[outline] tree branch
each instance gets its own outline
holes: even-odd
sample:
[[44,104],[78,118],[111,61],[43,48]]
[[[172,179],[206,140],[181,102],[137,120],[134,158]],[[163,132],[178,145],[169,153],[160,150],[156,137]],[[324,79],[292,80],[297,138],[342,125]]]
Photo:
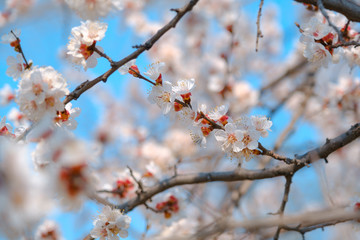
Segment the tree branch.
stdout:
[[73,100],[77,100],[80,96],[83,93],[101,81],[106,82],[109,77],[118,69],[126,63],[133,59],[135,59],[141,54],[145,51],[150,49],[164,34],[172,28],[175,28],[177,24],[184,15],[188,12],[192,10],[199,0],[190,0],[189,3],[182,8],[178,10],[176,15],[171,21],[158,31],[155,35],[145,42],[145,44],[138,46],[138,49],[126,57],[119,61],[113,63],[111,68],[106,72],[100,76],[90,81],[86,81],[81,84],[64,99],[64,106],[68,103]]
[[261,13],[264,2],[264,0],[260,0],[260,3],[258,12],[257,19],[256,23],[257,27],[256,44],[256,53],[258,50],[259,38],[262,38],[263,37],[260,27],[260,23]]
[[[355,3],[351,1],[333,0],[322,0],[322,2],[325,8],[331,10],[338,12],[342,14],[347,17],[350,21],[360,22],[360,6]],[[311,4],[315,6],[319,6],[317,4],[317,0],[294,0],[297,2],[309,4]]]
[[300,156],[296,156],[292,161],[296,159],[299,163],[282,166],[277,166],[269,169],[255,170],[237,169],[233,171],[221,172],[208,172],[189,174],[182,174],[163,180],[156,186],[148,188],[144,188],[145,192],[130,200],[123,204],[117,206],[117,208],[124,210],[124,212],[128,212],[132,210],[136,207],[144,203],[155,195],[168,189],[180,185],[204,183],[208,182],[221,181],[228,182],[246,180],[251,180],[264,179],[293,174],[305,166],[317,160],[325,158],[332,153],[337,150],[353,141],[360,136],[360,123],[357,123],[348,130],[348,131],[333,139],[327,140],[323,146],[314,149]]
[[[288,197],[290,192],[290,188],[292,181],[292,179],[293,175],[288,175],[284,177],[286,178],[286,180],[284,193],[282,202],[280,207],[277,213],[275,214],[280,214],[278,215],[283,216],[287,202],[288,202]],[[276,231],[274,238],[274,240],[278,240],[282,226],[279,225]]]

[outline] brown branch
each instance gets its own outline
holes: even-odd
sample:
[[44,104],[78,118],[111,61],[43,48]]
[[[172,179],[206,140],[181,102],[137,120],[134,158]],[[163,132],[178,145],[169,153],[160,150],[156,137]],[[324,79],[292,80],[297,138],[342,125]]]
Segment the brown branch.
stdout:
[[114,64],[114,61],[107,55],[99,50],[99,49],[94,46],[93,50],[102,57],[105,58],[110,62],[111,66],[115,65]]
[[315,224],[311,226],[303,227],[300,225],[296,227],[282,226],[282,229],[288,231],[295,231],[300,233],[303,237],[303,239],[305,239],[305,235],[306,233],[320,228],[323,229],[324,227],[333,226],[340,223],[346,222],[348,220],[334,220],[336,221],[332,221],[323,223]]
[[278,154],[272,151],[267,149],[259,142],[258,144],[258,148],[262,151],[260,154],[261,155],[269,156],[270,157],[277,160],[285,162],[287,164],[300,164],[301,162],[300,160],[296,159],[289,158]]
[[100,76],[90,81],[86,81],[81,84],[64,99],[64,106],[71,101],[78,99],[81,95],[83,93],[97,84],[102,81],[106,82],[110,75],[111,75],[118,69],[126,63],[133,59],[135,59],[141,54],[145,51],[150,49],[164,34],[172,28],[175,28],[177,24],[184,15],[188,12],[192,10],[199,0],[190,0],[189,3],[182,8],[178,10],[176,16],[167,24],[164,27],[157,31],[157,33],[148,40],[135,51],[126,57],[119,61],[115,62],[111,68],[106,72]]
[[[278,215],[283,216],[286,205],[287,204],[290,190],[291,182],[292,184],[292,179],[293,175],[292,174],[285,176],[286,179],[284,193],[281,205],[277,213],[275,214],[280,214]],[[274,239],[274,240],[278,240],[282,226],[278,226],[278,227],[275,234]]]
[[325,9],[323,4],[323,0],[317,0],[317,5],[323,16],[324,16],[328,23],[330,27],[331,27],[335,30],[339,37],[340,42],[343,42],[343,35],[339,29],[338,28],[338,27],[333,24],[328,15]]
[[[340,13],[347,17],[350,21],[360,22],[360,6],[355,3],[351,1],[327,0],[322,0],[323,5],[326,9],[335,11]],[[317,0],[294,0],[297,2],[303,3],[310,4],[317,6]]]
[[129,170],[130,174],[134,181],[138,184],[138,187],[140,190],[141,191],[137,194],[144,193],[144,190],[143,185],[140,180],[139,180],[134,176],[133,171],[128,165],[127,167]]
[[343,47],[350,46],[354,46],[355,48],[360,46],[360,42],[356,41],[350,41],[346,42],[340,42],[333,45],[330,45],[329,48],[334,49],[334,48]]
[[334,209],[327,209],[305,213],[298,215],[278,217],[274,217],[255,219],[245,221],[241,222],[237,222],[233,221],[228,223],[228,229],[240,228],[244,228],[250,230],[255,230],[261,228],[265,228],[272,227],[280,225],[292,225],[308,227],[332,222],[342,222],[354,220],[359,219],[360,215],[359,211],[350,211],[343,208],[336,208]]
[[200,114],[201,118],[202,118],[209,122],[211,126],[215,129],[220,129],[225,130],[223,126],[222,128],[222,126],[218,124],[214,121],[208,117],[201,111],[197,114]]
[[27,69],[31,67],[28,63],[25,56],[21,46],[20,39],[19,40],[18,36],[16,36],[14,32],[11,30],[12,35],[15,37],[18,44],[17,48],[16,46],[16,52],[17,50],[20,54],[21,53],[23,59],[26,65],[25,69]]
[[153,85],[156,85],[154,82],[148,79],[139,73],[137,73],[134,69],[130,68],[129,67],[129,71],[133,72],[131,74],[135,77],[140,78],[138,79],[142,79],[148,82]]
[[269,228],[281,225],[287,228],[291,231],[296,228],[286,226],[286,224],[295,225],[299,227],[303,226],[304,231],[306,229],[311,231],[322,226],[330,226],[332,224],[360,219],[360,211],[350,211],[343,208],[334,208],[332,209],[326,209],[294,215],[278,217],[262,217],[246,220],[240,222],[230,218],[226,217],[217,220],[213,223],[209,224],[202,228],[198,229],[197,233],[189,237],[173,237],[172,240],[187,240],[208,239],[212,236],[223,233],[224,231],[242,228],[250,232],[263,228]]
[[[290,174],[293,174],[308,164],[317,160],[325,158],[332,153],[337,150],[355,140],[360,136],[360,123],[357,123],[346,132],[336,138],[329,140],[322,146],[314,149],[296,158],[299,162],[297,164],[278,166],[272,168],[260,170],[255,170],[237,169],[233,171],[221,172],[208,172],[189,174],[179,174],[170,178],[163,180],[156,186],[144,189],[145,192],[123,204],[117,206],[117,208],[122,209],[126,212],[133,210],[136,207],[142,204],[155,195],[168,189],[180,185],[204,183],[208,182],[221,181],[227,182],[247,180],[251,180],[273,178],[279,176],[286,176]],[[296,160],[292,159],[293,163]]]
[[256,24],[257,26],[256,46],[256,51],[257,53],[258,49],[259,38],[262,38],[263,37],[260,27],[260,23],[261,13],[264,2],[264,0],[260,0],[260,2],[257,18]]

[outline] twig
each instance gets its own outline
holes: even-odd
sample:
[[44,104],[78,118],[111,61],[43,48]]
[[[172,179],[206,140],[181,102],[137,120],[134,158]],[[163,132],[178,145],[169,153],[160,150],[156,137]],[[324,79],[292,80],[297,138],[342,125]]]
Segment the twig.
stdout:
[[197,114],[200,114],[201,118],[202,118],[209,122],[211,126],[215,129],[220,129],[224,130],[224,127],[221,126],[212,120],[208,117],[201,111]]
[[138,179],[134,176],[133,171],[128,165],[127,167],[129,170],[131,176],[136,183],[137,183],[140,190],[140,193],[137,194],[145,193],[143,186],[140,180],[136,180]]
[[319,8],[322,14],[326,19],[327,20],[329,25],[335,30],[339,37],[340,42],[344,42],[343,40],[343,36],[341,31],[338,28],[338,27],[333,24],[328,15],[326,12],[325,7],[324,9],[323,1],[321,0],[317,0],[317,5]]
[[260,0],[260,2],[257,18],[256,24],[257,26],[256,46],[256,51],[257,53],[258,49],[259,38],[262,38],[263,37],[260,27],[260,23],[261,13],[264,2],[264,0]]
[[131,68],[129,68],[129,71],[131,71],[133,76],[144,80],[148,82],[153,85],[156,85],[154,82],[148,79],[139,73],[135,72],[136,71]]
[[114,64],[114,61],[107,55],[98,49],[98,48],[95,47],[92,49],[102,57],[105,58],[110,62],[111,66],[115,65]]
[[18,44],[17,49],[17,51],[21,53],[23,59],[26,65],[25,69],[28,69],[30,66],[27,61],[23,51],[20,43],[20,38],[19,40],[18,36],[16,36],[14,32],[11,29],[11,32],[16,39],[16,40]]
[[[360,6],[355,3],[356,2],[350,1],[329,0],[323,0],[322,2],[324,6],[324,8],[338,12],[342,14],[348,18],[350,20],[356,22],[360,22],[360,17],[359,13],[360,11]],[[310,4],[317,6],[317,0],[294,0],[297,2],[303,3]]]
[[262,155],[264,155],[272,157],[274,159],[285,162],[287,164],[294,164],[296,165],[301,163],[301,161],[297,159],[294,159],[279,155],[272,151],[267,149],[259,142],[258,144],[258,148],[262,151],[261,154]]
[[[286,179],[284,193],[281,205],[277,213],[278,214],[281,216],[283,216],[286,205],[287,204],[290,190],[290,188],[292,181],[292,174],[285,176]],[[278,226],[278,227],[275,234],[274,239],[274,240],[278,240],[282,226]]]
[[164,34],[172,28],[175,28],[177,24],[184,15],[188,12],[192,10],[199,0],[190,0],[189,3],[179,10],[174,18],[154,35],[135,51],[126,57],[119,61],[115,62],[109,70],[100,76],[90,81],[86,81],[81,84],[65,98],[64,102],[65,106],[70,101],[78,99],[81,95],[83,93],[91,88],[95,85],[102,81],[106,82],[109,76],[111,75],[118,69],[126,63],[133,59],[135,59],[141,54],[145,51],[150,49]]

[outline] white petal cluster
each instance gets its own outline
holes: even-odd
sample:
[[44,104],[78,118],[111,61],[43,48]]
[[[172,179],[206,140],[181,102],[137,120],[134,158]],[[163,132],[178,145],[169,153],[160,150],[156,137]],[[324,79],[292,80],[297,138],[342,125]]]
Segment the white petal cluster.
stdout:
[[23,62],[23,60],[21,54],[17,54],[16,58],[12,56],[9,56],[6,61],[8,66],[9,66],[6,72],[7,75],[15,80],[18,80],[22,75],[25,69]]
[[86,71],[88,67],[89,68],[94,68],[97,64],[97,59],[101,56],[94,52],[95,43],[103,39],[108,26],[106,23],[102,23],[98,21],[89,21],[82,22],[80,26],[72,28],[72,39],[71,37],[69,43],[67,46],[68,51],[67,53],[70,57],[72,62],[78,65],[82,65]]
[[338,62],[338,49],[331,49],[327,47],[338,42],[338,36],[334,29],[328,25],[326,21],[322,15],[316,15],[310,19],[308,23],[304,24],[304,25],[301,29],[302,37],[301,35],[300,41],[303,45],[303,54],[308,60],[310,62],[314,63],[318,67],[322,66],[327,67],[330,62]]
[[52,240],[56,239],[57,240],[61,240],[63,239],[59,231],[59,230],[58,226],[56,222],[50,220],[46,220],[44,223],[39,226],[36,232],[35,236],[35,240]]
[[[16,41],[17,40],[16,37],[19,37],[21,33],[21,30],[17,29],[11,31],[13,31],[13,33],[10,32],[10,33],[2,35],[1,39],[2,43],[6,44],[10,44]],[[15,33],[15,37],[14,35]]]
[[143,74],[147,76],[149,77],[153,80],[157,80],[161,74],[165,67],[165,63],[163,62],[159,62],[152,64],[148,70],[148,71]]
[[193,79],[189,79],[187,80],[179,80],[177,83],[177,85],[172,87],[172,90],[176,93],[182,95],[180,94],[185,94],[190,92],[194,89],[195,85],[195,80]]
[[240,152],[245,146],[243,142],[244,134],[242,130],[238,129],[237,129],[235,124],[230,123],[225,126],[225,130],[219,130],[215,133],[215,137],[216,139],[221,145],[223,151],[227,151]]
[[119,238],[125,238],[129,235],[127,230],[129,227],[131,222],[131,218],[127,215],[123,215],[119,209],[112,209],[108,206],[105,206],[102,211],[102,212],[94,222],[94,227],[92,231],[91,229],[90,235],[94,238],[98,238],[101,240],[119,240]]
[[154,85],[148,97],[148,100],[152,103],[156,103],[162,110],[163,114],[165,114],[169,113],[173,105],[174,98],[175,96],[173,91],[172,88],[173,87],[171,83],[167,81],[163,81],[162,85]]
[[15,95],[13,89],[11,88],[9,84],[5,84],[1,89],[0,87],[0,105],[4,105],[9,104],[13,99],[14,101]]
[[110,11],[115,10],[121,10],[123,7],[123,0],[90,0],[92,1],[86,0],[65,0],[69,7],[75,11],[81,18],[94,20],[99,18],[100,17],[104,17],[109,14]]
[[51,67],[39,67],[26,72],[21,79],[17,93],[16,101],[19,105],[20,111],[24,113],[29,120],[34,121],[38,121],[46,114],[48,114],[55,117],[56,111],[63,111],[64,106],[61,100],[68,92],[66,80],[58,72]]

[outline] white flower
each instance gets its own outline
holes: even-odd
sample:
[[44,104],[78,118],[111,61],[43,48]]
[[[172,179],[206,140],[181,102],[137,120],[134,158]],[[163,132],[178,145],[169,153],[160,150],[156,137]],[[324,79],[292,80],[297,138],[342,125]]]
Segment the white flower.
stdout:
[[240,152],[243,148],[244,150],[245,146],[243,142],[244,134],[242,130],[237,129],[235,124],[231,123],[227,123],[225,127],[225,130],[217,130],[215,133],[215,139],[221,144],[223,151],[227,151]]
[[165,66],[165,63],[161,62],[157,62],[157,63],[152,64],[147,72],[146,72],[143,74],[149,77],[153,80],[158,80],[158,78],[161,78],[161,73],[163,70]]
[[77,122],[74,118],[79,116],[81,111],[80,108],[72,108],[72,104],[70,103],[68,103],[63,111],[59,111],[57,112],[57,116],[55,119],[57,125],[60,126],[65,127],[70,130],[72,130],[76,129],[78,123]]
[[4,116],[0,122],[0,136],[7,136],[14,137],[14,134],[10,133],[12,132],[12,126],[10,124],[6,123],[6,117],[5,118]]
[[13,122],[16,127],[27,127],[29,124],[26,118],[18,109],[13,107],[9,112],[8,115],[8,119],[12,122]]
[[[74,27],[71,32],[73,36],[70,40],[67,46],[68,51],[67,53],[70,57],[72,62],[79,65],[83,65],[84,69],[96,67],[97,63],[97,58],[101,57],[98,53],[94,52],[95,44],[104,38],[107,28],[107,24],[96,21],[89,21],[89,20],[85,22],[81,22],[81,26]],[[101,51],[102,51],[102,48],[96,47]]]
[[254,126],[252,121],[251,118],[247,117],[248,116],[244,116],[242,117],[236,121],[236,126],[240,129],[241,129],[243,133],[243,138],[240,140],[243,142],[244,146],[244,148],[247,148],[251,150],[256,149],[258,146],[258,142],[261,133],[255,129],[255,126]]
[[69,6],[72,9],[82,18],[85,19],[89,19],[94,20],[99,18],[100,17],[105,17],[112,10],[121,10],[123,7],[123,0],[94,0],[90,1],[86,0],[65,0],[65,1]]
[[252,123],[256,130],[260,132],[262,137],[266,137],[268,136],[268,132],[266,131],[270,131],[270,127],[272,126],[272,121],[268,120],[265,116],[259,117],[255,116],[251,116],[251,119]]
[[188,80],[181,80],[177,81],[177,85],[172,87],[173,92],[174,92],[181,95],[186,94],[191,92],[195,86],[195,81],[194,79],[190,79]]
[[11,88],[9,84],[5,84],[3,88],[0,89],[0,104],[3,105],[9,104],[11,101],[15,99],[15,95],[12,88]]
[[209,118],[216,121],[220,122],[221,124],[225,126],[228,122],[228,121],[232,121],[231,120],[226,114],[228,110],[229,107],[226,105],[222,105],[218,107],[217,107],[211,112],[208,115]]
[[105,206],[102,211],[102,212],[94,222],[94,227],[92,231],[91,229],[90,235],[94,238],[100,238],[100,240],[119,240],[119,234],[121,238],[125,238],[129,235],[127,230],[129,227],[131,222],[131,218],[127,215],[123,215],[119,209],[112,209],[108,206]]
[[6,61],[8,66],[9,66],[6,72],[7,75],[15,80],[18,80],[24,72],[25,68],[21,54],[17,54],[16,58],[12,56],[9,56]]
[[134,59],[130,61],[125,64],[118,69],[118,70],[120,73],[120,74],[124,75],[128,73],[129,73],[129,68],[133,67],[131,66],[136,66],[136,59]]
[[156,164],[152,161],[144,167],[146,170],[142,176],[141,180],[144,186],[149,187],[154,186],[162,178],[163,174],[161,168]]
[[304,52],[303,54],[308,60],[309,61],[313,63],[317,66],[322,66],[327,67],[330,62],[332,61],[332,57],[329,51],[320,43],[315,42],[312,39],[304,41]]
[[[89,164],[95,157],[94,151],[89,150],[89,146],[85,142],[67,137],[58,141],[55,139],[51,140],[56,146],[51,149],[49,149],[47,154],[53,158],[46,160],[50,160],[53,167],[48,170],[49,177],[53,182],[53,189],[57,196],[60,197],[62,206],[67,210],[79,208],[86,199],[91,189],[93,179],[89,169]],[[42,147],[49,148],[49,144],[46,144]],[[49,140],[43,140],[45,141],[49,142]]]
[[64,78],[56,71],[51,67],[41,67],[39,68],[35,68],[30,71],[25,72],[23,77],[20,82],[16,100],[19,105],[20,111],[24,113],[30,121],[38,121],[46,114],[55,115],[57,111],[63,111],[64,106],[61,100],[68,93],[67,84]]
[[333,32],[333,30],[325,21],[321,21],[323,17],[322,15],[318,15],[314,17],[313,17],[305,24],[300,28],[304,31],[303,32],[302,34],[312,37],[312,38],[317,40],[322,38],[328,34],[328,33]]
[[[9,44],[15,44],[13,43],[17,40],[16,37],[19,37],[21,33],[22,32],[18,29],[14,29],[13,31],[12,29],[13,33],[9,32],[11,33],[5,34],[1,37],[2,43]],[[14,35],[15,33],[15,37]]]
[[58,227],[58,226],[54,221],[46,220],[44,223],[39,226],[36,232],[35,239],[36,240],[59,240],[63,239],[60,234]]
[[164,114],[165,114],[169,113],[173,105],[174,98],[174,94],[172,90],[172,85],[169,81],[164,81],[162,85],[154,85],[148,97],[148,99],[151,103],[155,103],[162,109],[163,113]]

